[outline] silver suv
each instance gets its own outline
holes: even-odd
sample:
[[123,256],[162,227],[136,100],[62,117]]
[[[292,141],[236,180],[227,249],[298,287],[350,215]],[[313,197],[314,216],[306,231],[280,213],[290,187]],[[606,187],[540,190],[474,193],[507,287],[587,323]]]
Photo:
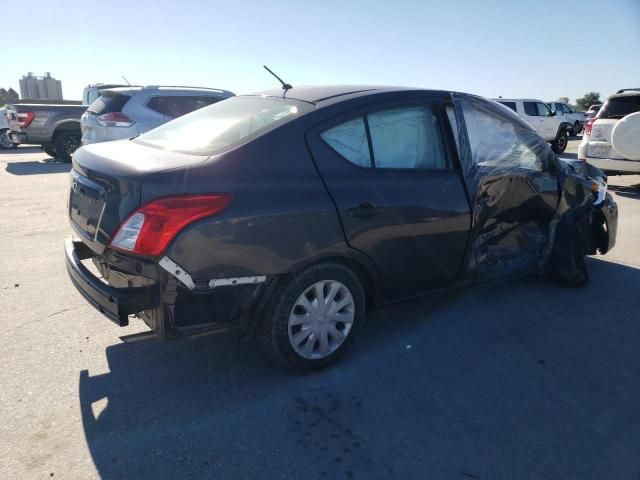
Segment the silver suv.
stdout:
[[190,112],[233,96],[235,94],[225,90],[193,87],[148,86],[144,87],[126,87],[101,90],[100,97],[91,104],[81,118],[82,145],[134,137]]

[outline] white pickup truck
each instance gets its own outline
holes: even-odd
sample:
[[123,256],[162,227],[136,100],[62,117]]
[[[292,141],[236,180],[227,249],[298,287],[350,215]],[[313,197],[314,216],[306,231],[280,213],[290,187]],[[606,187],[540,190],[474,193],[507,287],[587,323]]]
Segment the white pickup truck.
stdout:
[[572,125],[562,116],[556,115],[545,102],[535,99],[518,99],[494,98],[495,101],[514,111],[517,115],[529,123],[538,133],[542,137],[550,143],[554,152],[558,154],[563,153],[567,147],[568,139],[568,134],[572,132]]
[[572,125],[572,134],[575,136],[579,134],[582,130],[587,117],[585,112],[581,112],[574,110],[569,104],[553,101],[555,102],[547,102],[551,109],[558,116],[564,117],[566,121]]
[[17,112],[15,108],[10,104],[0,108],[0,149],[9,149],[16,148],[18,144],[14,142],[12,137],[11,132],[16,132],[20,130]]

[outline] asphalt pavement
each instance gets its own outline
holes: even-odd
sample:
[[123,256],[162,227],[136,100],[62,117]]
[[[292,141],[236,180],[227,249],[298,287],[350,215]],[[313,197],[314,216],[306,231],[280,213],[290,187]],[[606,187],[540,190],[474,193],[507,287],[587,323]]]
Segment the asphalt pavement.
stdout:
[[[119,337],[147,330],[139,320],[124,328],[117,327],[88,305],[69,283],[64,265],[63,238],[71,232],[65,215],[69,164],[59,163],[33,147],[0,152],[0,346],[0,479],[183,478],[247,479],[525,479],[640,479],[640,176],[611,177],[609,187],[620,207],[618,244],[610,254],[588,259],[591,281],[586,288],[565,289],[540,276],[475,287],[371,311],[361,337],[341,363],[320,372],[302,375],[283,372],[267,362],[253,341],[238,342],[231,334],[165,342],[152,339],[130,344]],[[573,140],[565,157],[571,159],[577,144]]]

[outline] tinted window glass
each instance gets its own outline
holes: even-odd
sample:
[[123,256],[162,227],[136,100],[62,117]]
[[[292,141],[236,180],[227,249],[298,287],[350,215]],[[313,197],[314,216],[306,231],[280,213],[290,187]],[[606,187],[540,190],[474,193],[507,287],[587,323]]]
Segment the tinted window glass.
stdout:
[[537,105],[538,115],[541,116],[550,116],[551,112],[549,108],[546,104],[537,102],[536,107]]
[[201,155],[210,155],[224,151],[298,117],[302,114],[312,110],[314,106],[307,103],[281,98],[245,96],[247,97],[233,97],[188,114],[141,135],[132,141],[172,151]]
[[156,96],[151,98],[147,103],[147,107],[157,112],[172,118],[176,118],[222,100],[218,97],[208,96],[189,96],[167,95],[165,96]]
[[538,111],[535,102],[523,102],[524,106],[524,110],[527,115],[532,116],[538,116]]
[[543,158],[550,153],[548,144],[527,125],[517,121],[512,121],[475,102],[463,101],[462,107],[470,145],[472,158],[475,164],[484,167],[503,169],[510,169],[521,168],[536,171],[543,171]]
[[87,110],[91,112],[99,115],[116,112],[121,112],[126,103],[130,100],[130,95],[120,94],[102,94],[99,98],[92,103]]
[[635,96],[628,96],[611,98],[607,100],[598,113],[597,118],[621,118],[629,114],[640,111],[640,95]]
[[551,104],[550,107],[555,110],[558,114],[563,114],[564,112],[564,108],[562,104],[556,103],[555,104]]
[[500,103],[505,106],[509,108],[515,112],[517,111],[516,108],[516,103],[514,102],[502,102],[502,101],[498,103]]
[[442,139],[437,119],[430,106],[416,106],[397,108],[367,114],[373,150],[373,155],[376,168],[394,168],[443,169],[447,168]]
[[370,167],[371,163],[365,125],[362,117],[345,122],[322,133],[321,138],[340,154],[349,161],[359,166]]

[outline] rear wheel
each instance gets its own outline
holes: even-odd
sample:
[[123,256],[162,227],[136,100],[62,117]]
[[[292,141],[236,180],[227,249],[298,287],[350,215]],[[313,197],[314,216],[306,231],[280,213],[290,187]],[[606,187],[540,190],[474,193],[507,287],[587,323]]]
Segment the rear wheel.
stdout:
[[81,136],[80,132],[72,131],[63,131],[56,135],[54,142],[54,146],[56,157],[66,162],[71,162],[71,156],[76,149],[80,147]]
[[3,149],[13,149],[17,147],[18,145],[10,140],[9,135],[10,130],[6,129],[1,131],[0,132],[0,148]]
[[557,154],[563,153],[566,149],[568,141],[567,134],[566,130],[561,130],[558,134],[556,138],[552,143],[552,150]]
[[364,321],[365,311],[365,294],[358,277],[347,267],[338,263],[326,263],[310,267],[291,278],[274,294],[274,298],[259,326],[259,340],[266,353],[273,361],[282,366],[294,369],[312,369],[324,367],[337,360],[344,355],[353,342]]

